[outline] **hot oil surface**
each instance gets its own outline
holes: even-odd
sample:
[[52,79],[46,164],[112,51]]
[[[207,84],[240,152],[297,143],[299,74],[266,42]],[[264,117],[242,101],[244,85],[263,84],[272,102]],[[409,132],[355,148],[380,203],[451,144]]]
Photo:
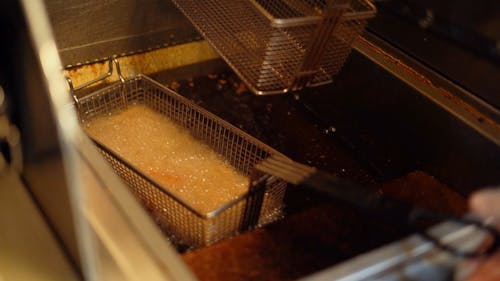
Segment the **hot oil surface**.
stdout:
[[196,139],[184,128],[157,112],[144,105],[132,105],[124,111],[107,116],[101,116],[86,123],[85,128],[89,135],[114,151],[176,196],[201,213],[207,213],[240,196],[248,190],[249,178],[240,173],[206,144]]

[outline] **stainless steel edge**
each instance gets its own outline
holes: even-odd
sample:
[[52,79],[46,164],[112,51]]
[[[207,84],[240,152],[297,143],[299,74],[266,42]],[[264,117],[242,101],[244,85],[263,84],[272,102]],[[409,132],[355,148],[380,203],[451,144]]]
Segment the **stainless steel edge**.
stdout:
[[431,70],[420,63],[409,57],[374,35],[367,32],[364,36],[359,38],[353,42],[353,48],[384,69],[453,115],[491,141],[500,146],[500,114],[499,110],[479,99],[471,93],[453,83],[446,78]]

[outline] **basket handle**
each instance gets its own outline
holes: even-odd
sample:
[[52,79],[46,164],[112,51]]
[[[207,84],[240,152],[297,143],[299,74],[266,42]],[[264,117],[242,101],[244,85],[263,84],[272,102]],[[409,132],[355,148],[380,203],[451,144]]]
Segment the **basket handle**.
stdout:
[[482,221],[466,218],[456,217],[452,215],[436,212],[395,199],[381,195],[362,186],[334,176],[330,174],[277,155],[272,155],[256,165],[255,168],[260,171],[276,177],[281,178],[288,182],[301,187],[313,189],[326,195],[335,200],[346,203],[369,215],[381,220],[413,227],[417,226],[419,222],[431,221],[435,222],[450,221],[466,226],[474,226],[484,234],[486,243],[473,250],[463,250],[429,233],[423,230],[417,230],[420,235],[437,247],[455,256],[467,258],[489,256],[500,248],[500,231]]
[[323,56],[326,51],[328,43],[337,25],[345,11],[350,7],[350,0],[327,0],[325,8],[322,15],[323,19],[318,25],[311,37],[311,41],[307,47],[303,62],[291,83],[291,89],[296,90],[301,89],[306,86],[317,73]]
[[94,79],[77,86],[74,86],[73,82],[71,78],[67,76],[65,78],[69,86],[69,89],[72,96],[76,104],[77,103],[78,105],[78,98],[76,95],[76,91],[78,91],[82,89],[104,80],[113,75],[113,69],[116,68],[116,72],[122,84],[123,83],[125,82],[125,78],[123,76],[121,72],[121,69],[118,60],[115,58],[110,58],[108,62],[108,71],[105,73]]

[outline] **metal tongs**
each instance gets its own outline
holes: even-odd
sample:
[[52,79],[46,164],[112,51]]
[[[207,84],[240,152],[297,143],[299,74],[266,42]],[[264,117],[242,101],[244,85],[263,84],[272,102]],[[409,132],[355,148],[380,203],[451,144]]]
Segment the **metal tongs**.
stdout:
[[477,228],[483,236],[482,243],[474,249],[462,249],[454,243],[450,243],[432,235],[429,231],[416,229],[421,236],[439,248],[455,256],[463,258],[474,258],[488,256],[497,251],[500,246],[500,232],[495,228],[480,220],[466,217],[459,217],[433,211],[384,196],[359,185],[334,176],[330,174],[279,156],[271,156],[256,165],[256,169],[275,177],[281,178],[297,186],[314,189],[334,199],[350,204],[363,211],[380,219],[412,227],[416,227],[420,222],[432,222],[451,221],[466,227],[471,226]]

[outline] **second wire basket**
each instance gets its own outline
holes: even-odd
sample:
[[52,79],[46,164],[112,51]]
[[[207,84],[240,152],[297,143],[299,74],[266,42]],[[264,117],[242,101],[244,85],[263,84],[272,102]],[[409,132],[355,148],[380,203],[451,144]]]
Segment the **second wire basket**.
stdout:
[[307,86],[315,86],[331,82],[335,74],[337,74],[350,52],[352,42],[363,31],[368,19],[375,15],[376,10],[369,0],[173,0],[173,1],[232,68],[247,84],[255,94],[274,94],[297,90]]

